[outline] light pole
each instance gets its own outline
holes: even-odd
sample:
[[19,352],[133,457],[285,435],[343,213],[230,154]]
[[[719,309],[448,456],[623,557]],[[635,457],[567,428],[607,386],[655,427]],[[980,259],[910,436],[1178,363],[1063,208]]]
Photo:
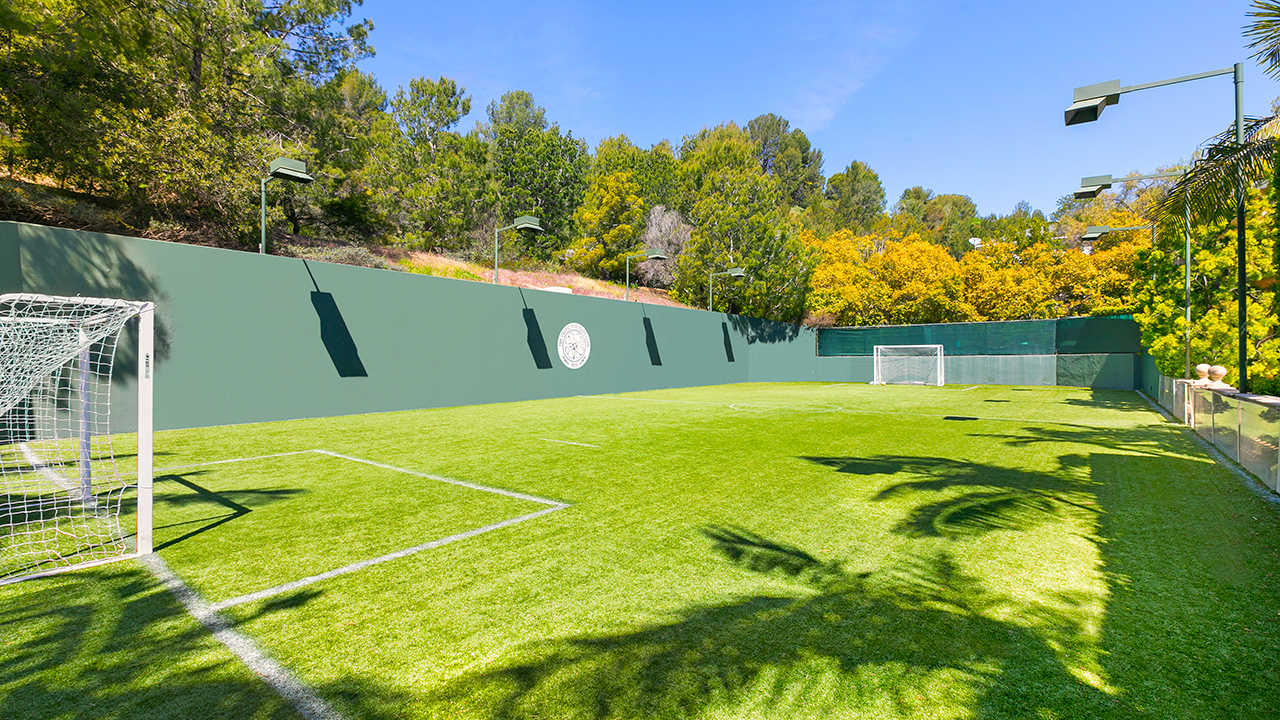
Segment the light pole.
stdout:
[[[1184,335],[1184,349],[1185,353],[1184,378],[1190,379],[1191,365],[1191,240],[1189,198],[1184,194],[1184,241],[1185,245],[1183,258],[1184,266],[1184,306],[1186,329]],[[1109,175],[1087,177],[1081,179],[1081,189],[1075,192],[1074,197],[1078,199],[1090,199],[1096,197],[1102,190],[1110,188],[1114,182],[1124,182],[1184,176],[1184,172],[1169,172],[1125,177],[1116,181]]]
[[498,261],[499,233],[506,230],[513,229],[532,229],[541,232],[543,229],[540,224],[540,220],[536,217],[528,215],[522,215],[517,217],[511,225],[495,228],[494,235],[494,273],[492,281],[496,285],[498,274]]
[[717,273],[709,273],[709,298],[708,309],[713,310],[713,277],[727,275],[734,278],[741,278],[745,276],[745,270],[742,268],[730,268],[725,271]]
[[667,256],[660,250],[654,249],[646,249],[639,253],[634,253],[626,257],[626,268],[625,272],[626,278],[626,289],[624,295],[624,301],[629,300],[629,263],[632,258],[642,257],[646,258],[640,262],[651,260],[666,260]]
[[[1076,88],[1074,92],[1073,103],[1064,113],[1066,126],[1096,121],[1106,106],[1118,104],[1120,94],[1229,74],[1233,75],[1235,94],[1235,133],[1237,146],[1244,145],[1243,100],[1243,63],[1237,63],[1231,67],[1165,80],[1131,86],[1122,87],[1119,80]],[[1238,332],[1238,386],[1242,392],[1248,392],[1247,308],[1246,283],[1245,190],[1243,179],[1237,170],[1236,184],[1237,190],[1236,224],[1237,228],[1237,288]]]
[[270,162],[268,177],[260,179],[261,212],[260,221],[260,254],[265,254],[266,234],[265,224],[266,220],[266,200],[265,191],[266,183],[271,179],[275,178],[303,184],[313,183],[314,178],[307,173],[306,162],[280,157]]

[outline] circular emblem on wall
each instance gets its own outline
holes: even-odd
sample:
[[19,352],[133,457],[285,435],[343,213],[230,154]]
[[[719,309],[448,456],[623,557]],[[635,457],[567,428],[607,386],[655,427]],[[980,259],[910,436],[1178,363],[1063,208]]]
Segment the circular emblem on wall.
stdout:
[[561,330],[557,344],[559,357],[562,363],[569,369],[577,369],[583,366],[588,359],[590,352],[590,338],[584,327],[577,323],[570,323]]

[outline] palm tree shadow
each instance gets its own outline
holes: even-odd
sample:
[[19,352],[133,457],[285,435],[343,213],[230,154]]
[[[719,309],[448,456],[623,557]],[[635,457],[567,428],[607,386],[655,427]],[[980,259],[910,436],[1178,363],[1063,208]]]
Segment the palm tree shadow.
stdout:
[[[223,649],[174,597],[138,565],[120,564],[11,586],[0,598],[0,633],[7,641],[0,669],[0,716],[8,720],[34,720],[53,716],[73,718],[124,717],[140,720],[203,720],[252,718],[295,720],[301,714]],[[407,694],[365,677],[345,674],[314,689],[348,716],[376,719],[399,717],[412,700]],[[263,603],[249,618],[304,606],[319,593],[304,591]]]
[[[429,700],[444,707],[467,706],[497,720],[522,720],[545,717],[604,718],[634,717],[683,719],[742,712],[771,717],[826,717],[895,708],[900,715],[922,714],[951,701],[935,694],[939,677],[958,678],[975,691],[974,716],[982,719],[1106,713],[1116,717],[1113,697],[1077,679],[1040,636],[1020,625],[992,619],[982,612],[1007,599],[992,597],[943,555],[877,573],[850,573],[799,548],[779,543],[742,528],[716,526],[701,532],[736,571],[777,577],[793,588],[792,593],[748,595],[685,608],[667,621],[607,635],[550,640],[521,647],[506,666],[462,676]],[[1036,610],[1058,627],[1078,627],[1078,623],[1046,607]]]
[[914,456],[828,457],[807,456],[801,459],[834,468],[837,472],[861,475],[904,475],[911,478],[887,485],[871,496],[877,502],[896,500],[913,493],[950,491],[946,497],[912,507],[894,531],[912,537],[968,537],[999,530],[1028,530],[1044,523],[1061,521],[1067,514],[1099,512],[1090,492],[1086,473],[1087,459],[1069,454],[1058,457],[1059,468],[1057,473],[1038,473],[946,458]]

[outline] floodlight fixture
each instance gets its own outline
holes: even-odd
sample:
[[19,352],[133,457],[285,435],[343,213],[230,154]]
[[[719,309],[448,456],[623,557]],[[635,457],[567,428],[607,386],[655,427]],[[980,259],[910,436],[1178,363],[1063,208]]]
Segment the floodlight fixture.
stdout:
[[308,184],[314,181],[313,177],[307,173],[306,162],[284,157],[278,157],[269,164],[268,178],[261,178],[260,183],[261,213],[260,218],[260,254],[265,254],[266,234],[265,222],[266,200],[265,191],[266,183],[272,179],[279,179],[302,184]]
[[668,259],[666,254],[662,250],[647,248],[643,250],[629,255],[625,258],[625,266],[626,288],[624,294],[624,301],[629,300],[629,281],[630,277],[629,270],[629,264],[631,259],[636,258],[645,258],[639,262],[644,262],[650,260],[664,260]]
[[975,249],[977,249],[983,246],[983,242],[981,238],[972,237],[968,239],[968,243]]
[[1131,226],[1114,228],[1107,226],[1088,226],[1085,232],[1080,239],[1085,242],[1091,242],[1095,241],[1104,235],[1115,232],[1142,229],[1151,229],[1153,225],[1145,226]]
[[[1235,138],[1237,146],[1244,146],[1243,81],[1243,63],[1236,63],[1231,67],[1126,87],[1120,85],[1119,80],[1076,88],[1073,97],[1073,103],[1065,112],[1065,122],[1067,126],[1095,121],[1107,105],[1117,104],[1121,94],[1229,74],[1233,75],[1235,94]],[[1246,236],[1245,187],[1242,174],[1236,173],[1237,282],[1238,370],[1238,384],[1241,392],[1248,392],[1248,356],[1246,270]]]
[[1102,83],[1075,88],[1074,92],[1073,103],[1065,112],[1065,121],[1067,126],[1088,122],[1096,121],[1106,106],[1117,104],[1119,100],[1119,95],[1126,90],[1121,88],[1119,79]]
[[534,216],[528,215],[521,215],[516,217],[512,224],[506,226],[495,228],[494,235],[494,270],[492,283],[496,284],[498,276],[498,261],[499,233],[506,230],[513,229],[521,230],[525,229],[529,229],[541,232],[544,231],[540,223],[540,219]]
[[308,174],[305,162],[282,157],[272,161],[269,166],[269,177],[305,184],[313,182],[314,178]]
[[1110,175],[1104,175],[1081,178],[1081,188],[1073,194],[1076,199],[1090,199],[1095,197],[1103,190],[1109,189],[1116,183],[1175,177],[1183,176],[1184,172],[1166,172],[1114,178]]
[[708,309],[713,310],[713,297],[714,277],[719,276],[728,276],[734,278],[740,278],[745,277],[746,273],[744,269],[740,267],[733,267],[721,272],[709,274],[709,296]]

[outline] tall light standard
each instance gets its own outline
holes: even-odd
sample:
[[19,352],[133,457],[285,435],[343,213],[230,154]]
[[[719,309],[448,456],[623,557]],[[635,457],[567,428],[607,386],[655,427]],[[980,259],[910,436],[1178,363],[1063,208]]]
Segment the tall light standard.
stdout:
[[496,285],[498,274],[498,259],[499,233],[506,230],[513,229],[531,229],[541,232],[543,229],[540,224],[539,218],[528,215],[522,215],[517,217],[511,225],[495,228],[494,235],[494,273],[492,282]]
[[265,188],[268,181],[274,178],[304,184],[312,183],[315,179],[306,172],[307,168],[305,162],[282,157],[270,162],[268,177],[260,179],[261,210],[260,223],[261,236],[260,241],[260,254],[265,254],[266,234],[265,224],[266,220],[266,203]]
[[[1185,245],[1183,258],[1184,266],[1184,306],[1186,329],[1184,335],[1184,349],[1185,353],[1184,378],[1190,378],[1191,366],[1191,241],[1189,199],[1184,194],[1184,241]],[[1087,177],[1081,179],[1081,189],[1073,193],[1076,199],[1090,199],[1096,197],[1102,190],[1109,189],[1114,182],[1125,182],[1183,176],[1183,172],[1169,172],[1125,177],[1116,181],[1109,175]]]
[[709,298],[708,309],[713,310],[713,277],[727,275],[734,278],[741,278],[745,276],[745,269],[738,267],[734,268],[730,268],[722,272],[709,274]]
[[626,278],[626,289],[624,295],[624,301],[629,300],[629,264],[631,259],[641,257],[646,258],[640,262],[651,260],[665,260],[669,258],[660,250],[654,249],[645,249],[644,251],[626,256],[626,268],[625,272]]
[[[1237,146],[1244,145],[1243,101],[1243,64],[1238,62],[1232,67],[1143,84],[1122,87],[1119,80],[1075,88],[1073,103],[1065,112],[1065,124],[1068,126],[1097,120],[1106,106],[1118,104],[1120,94],[1229,74],[1233,74],[1235,93],[1235,133]],[[1245,209],[1245,189],[1243,179],[1237,173],[1237,206],[1236,210],[1237,244],[1238,356],[1239,369],[1238,386],[1242,392],[1248,392],[1247,309],[1247,298],[1245,290],[1246,272]]]

